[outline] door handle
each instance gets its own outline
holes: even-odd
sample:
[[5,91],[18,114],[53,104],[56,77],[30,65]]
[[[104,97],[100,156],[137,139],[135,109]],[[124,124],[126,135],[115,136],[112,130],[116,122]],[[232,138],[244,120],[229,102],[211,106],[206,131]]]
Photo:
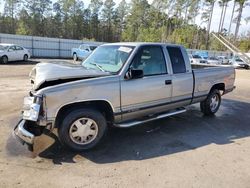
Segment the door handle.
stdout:
[[165,80],[165,85],[171,85],[172,84],[172,80]]

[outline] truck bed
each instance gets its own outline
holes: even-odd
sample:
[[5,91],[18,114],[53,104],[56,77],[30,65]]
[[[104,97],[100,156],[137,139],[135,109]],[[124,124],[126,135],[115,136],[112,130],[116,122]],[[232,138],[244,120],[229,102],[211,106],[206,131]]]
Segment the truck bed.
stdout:
[[202,96],[206,96],[209,92],[211,88],[214,84],[220,83],[225,84],[225,91],[230,89],[234,87],[235,71],[233,67],[229,66],[224,67],[220,66],[202,65],[192,65],[192,70],[194,77],[194,97]]

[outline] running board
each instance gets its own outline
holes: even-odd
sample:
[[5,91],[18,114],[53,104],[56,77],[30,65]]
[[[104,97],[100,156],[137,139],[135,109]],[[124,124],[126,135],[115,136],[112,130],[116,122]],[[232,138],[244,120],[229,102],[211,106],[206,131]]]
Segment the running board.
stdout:
[[167,117],[175,115],[186,112],[186,109],[184,108],[180,108],[175,111],[171,112],[170,112],[163,114],[161,114],[157,116],[153,117],[143,120],[132,121],[118,124],[114,124],[115,127],[125,128],[135,126],[140,124],[149,122],[155,120],[161,119]]

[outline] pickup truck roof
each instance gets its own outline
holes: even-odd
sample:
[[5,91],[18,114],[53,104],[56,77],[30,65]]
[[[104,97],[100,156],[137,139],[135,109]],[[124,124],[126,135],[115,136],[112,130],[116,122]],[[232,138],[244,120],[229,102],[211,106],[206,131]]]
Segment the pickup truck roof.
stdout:
[[148,45],[166,45],[177,46],[181,46],[183,45],[179,45],[168,43],[164,43],[148,42],[119,42],[115,43],[106,43],[101,46],[117,45],[133,46],[137,47],[135,46]]

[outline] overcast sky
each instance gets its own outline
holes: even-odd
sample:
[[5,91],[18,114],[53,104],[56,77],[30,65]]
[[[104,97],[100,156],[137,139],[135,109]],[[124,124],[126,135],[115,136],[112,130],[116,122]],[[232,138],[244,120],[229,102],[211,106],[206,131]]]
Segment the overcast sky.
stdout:
[[[250,6],[247,7],[243,9],[243,17],[241,23],[240,29],[240,33],[244,34],[250,31],[250,21],[248,24],[245,20],[245,18],[250,17]],[[218,31],[219,22],[220,18],[221,10],[217,2],[214,9],[213,17],[212,20],[211,31]],[[224,27],[224,28],[228,29],[232,11],[233,7],[233,1],[230,1],[230,2],[228,6],[225,18]],[[204,27],[205,27],[206,24],[201,24],[201,22],[200,15],[199,15],[196,20],[196,24],[200,25]],[[3,0],[0,0],[1,4],[0,5],[0,11],[3,12]],[[89,4],[90,0],[82,0],[86,6]],[[233,23],[231,31],[234,32],[235,26]],[[114,0],[117,5],[121,0]],[[148,0],[150,4],[153,0]],[[236,13],[235,12],[234,17],[238,14]],[[127,0],[127,2],[130,2],[130,0]],[[55,0],[51,0],[53,1]],[[236,8],[237,10],[237,7]]]

